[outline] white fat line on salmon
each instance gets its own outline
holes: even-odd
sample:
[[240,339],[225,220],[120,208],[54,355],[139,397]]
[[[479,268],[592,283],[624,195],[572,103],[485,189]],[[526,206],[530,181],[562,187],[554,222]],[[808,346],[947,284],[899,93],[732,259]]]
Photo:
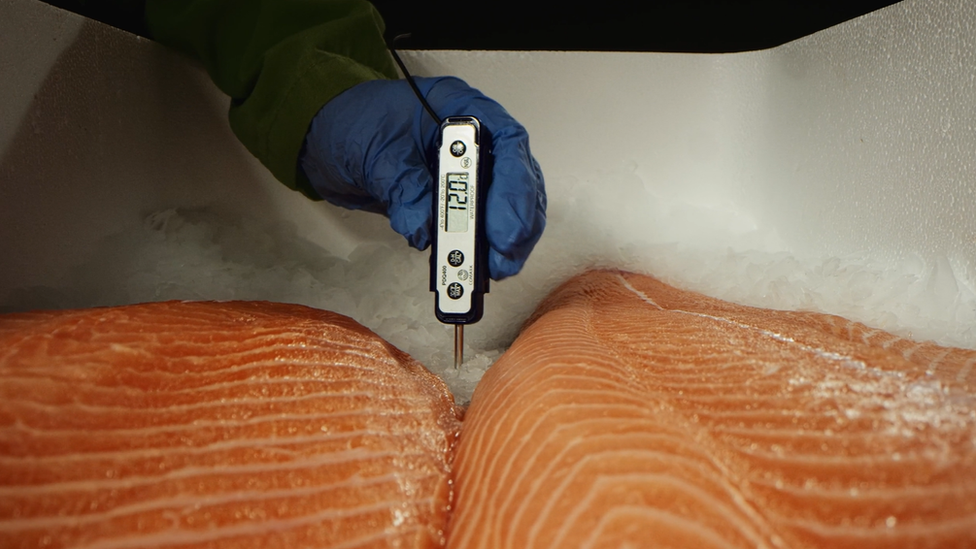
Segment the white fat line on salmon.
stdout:
[[[33,529],[45,529],[63,526],[72,527],[105,521],[151,511],[174,509],[176,514],[185,515],[184,509],[191,509],[195,514],[205,508],[231,503],[242,505],[251,504],[264,500],[301,498],[349,488],[358,489],[390,483],[397,484],[401,481],[402,473],[398,472],[372,477],[358,477],[321,485],[301,486],[264,490],[233,490],[202,495],[183,493],[170,497],[160,497],[117,506],[99,512],[65,515],[30,517],[18,517],[7,519],[0,519],[0,532],[20,532]],[[417,479],[424,479],[438,475],[437,471],[423,475],[417,475]]]
[[[670,364],[645,374],[663,386],[672,386],[679,387],[685,384],[690,388],[707,387],[738,386],[745,382],[758,385],[766,384],[772,387],[777,386],[779,382],[771,376],[779,371],[783,365],[776,363],[762,363],[764,379],[757,379],[743,373],[739,366],[757,366],[757,360],[752,356],[744,354],[731,357],[727,353],[702,351],[694,353],[694,359],[706,362],[714,359],[715,365],[686,363]],[[670,361],[687,349],[688,345],[668,347],[662,344],[664,350],[640,353],[642,358],[652,360]],[[716,380],[697,384],[685,380],[701,380],[706,369]]]
[[941,363],[944,358],[948,356],[953,349],[946,349],[931,361],[926,369],[926,373],[930,375],[934,374],[937,370]]
[[916,351],[923,346],[921,343],[911,342],[915,344],[910,348],[903,351],[902,356],[906,361],[909,361]]
[[[304,445],[345,440],[357,436],[375,436],[379,438],[390,437],[389,431],[376,431],[362,429],[355,431],[347,431],[335,434],[319,433],[312,435],[284,437],[280,436],[245,438],[238,438],[231,440],[221,440],[197,446],[178,446],[126,449],[122,450],[37,456],[0,456],[0,462],[17,463],[28,459],[31,463],[47,461],[87,461],[101,459],[157,458],[191,454],[206,454],[229,450],[243,449],[247,450],[260,449],[268,452],[291,456],[301,455],[302,453],[286,446]],[[412,430],[398,429],[397,436],[425,433],[423,429]]]
[[85,491],[123,489],[156,484],[169,480],[184,479],[206,476],[220,476],[227,477],[245,474],[266,474],[281,471],[300,471],[364,460],[400,459],[412,457],[428,458],[428,454],[421,452],[404,453],[402,450],[382,452],[371,452],[359,449],[342,452],[333,452],[329,454],[317,454],[305,459],[296,459],[285,462],[271,462],[243,465],[215,465],[210,467],[192,466],[183,467],[155,476],[129,476],[117,478],[60,481],[39,485],[0,485],[0,495],[5,497],[40,494],[61,494],[67,491]]
[[[717,395],[698,395],[686,397],[683,400],[700,404],[718,403],[724,405],[728,403],[737,405],[742,404],[754,404],[758,409],[758,398],[754,394],[726,395],[719,394]],[[773,399],[769,397],[762,397],[764,402],[768,402],[776,400],[786,401],[794,405],[796,401],[794,396],[790,395]],[[736,414],[747,414],[746,410],[737,410],[726,412],[734,418]],[[795,410],[789,410],[789,417],[805,417],[800,415],[793,416]],[[711,411],[712,415],[723,416],[721,412]],[[813,413],[810,417],[816,418],[821,416]],[[668,398],[674,398],[674,395],[668,394]],[[763,414],[763,411],[756,411]],[[743,386],[740,382],[739,387]]]
[[956,376],[956,381],[961,383],[966,381],[967,378],[973,367],[976,362],[976,357],[969,359],[959,371]]
[[[151,324],[154,331],[150,334],[137,330],[133,331],[118,328],[110,318],[99,319],[117,330],[111,332],[94,334],[96,338],[106,335],[116,340],[117,344],[124,348],[136,344],[129,349],[138,352],[146,346],[161,344],[167,346],[172,342],[178,342],[180,349],[211,349],[226,346],[239,350],[243,346],[252,347],[249,351],[259,350],[265,346],[267,341],[274,341],[277,345],[298,348],[306,342],[320,343],[325,342],[327,347],[350,348],[355,347],[345,342],[349,339],[368,339],[370,338],[352,327],[345,328],[336,326],[328,319],[310,324],[305,323],[284,325],[276,327],[256,327],[244,333],[238,325],[219,328],[227,325],[227,318],[224,314],[214,315],[210,319],[192,320],[186,323],[166,323],[158,316],[148,314],[141,318],[133,319],[129,322]],[[207,326],[205,339],[189,339],[186,332],[188,324],[192,330],[199,325]],[[119,343],[117,339],[122,336],[139,337],[135,342]],[[280,343],[284,340],[296,340],[296,343]],[[75,328],[70,326],[59,331],[69,331]],[[211,355],[209,351],[203,355]]]
[[625,287],[645,302],[662,311],[684,314],[701,318],[705,318],[735,326],[741,329],[758,333],[770,338],[796,347],[806,352],[825,359],[838,362],[844,366],[864,371],[868,371],[876,375],[903,378],[904,374],[900,372],[890,372],[869,367],[862,361],[849,356],[814,347],[798,342],[790,337],[727,318],[689,311],[663,308],[647,295],[633,287],[622,275],[617,274],[618,278]]
[[860,340],[865,344],[871,345],[870,344],[869,340],[875,336],[884,333],[881,329],[871,329],[869,328],[862,332]]
[[899,342],[906,341],[905,339],[899,336],[892,334],[888,334],[892,338],[881,344],[882,348],[886,350],[890,349],[894,345]]
[[[335,334],[338,338],[323,337],[321,328],[304,331],[289,331],[278,334],[242,334],[238,329],[222,332],[225,337],[215,341],[196,342],[185,340],[185,326],[178,331],[170,334],[154,334],[151,338],[140,332],[115,332],[110,335],[114,340],[126,335],[140,338],[134,341],[123,343],[109,341],[114,350],[140,355],[155,356],[146,350],[159,347],[172,349],[176,348],[183,352],[181,360],[206,362],[222,356],[246,357],[254,355],[266,355],[278,352],[305,353],[309,350],[336,355],[350,354],[356,356],[365,356],[372,359],[391,359],[385,347],[379,342],[360,334],[344,333]],[[79,358],[89,355],[97,356],[97,351],[78,353]],[[378,351],[378,357],[371,354],[373,350]],[[349,343],[350,337],[355,342]],[[225,353],[225,349],[232,351]]]
[[[607,380],[595,380],[579,375],[562,375],[549,377],[550,380],[587,382],[591,380],[590,387],[570,387],[548,388],[530,401],[534,405],[545,406],[546,402],[554,400],[559,402],[559,395],[566,395],[573,406],[584,407],[599,406],[614,408],[641,410],[645,415],[651,413],[651,409],[647,405],[646,401],[641,399],[644,394],[623,383],[612,382]],[[592,403],[582,401],[584,397],[597,397],[606,395],[607,390],[615,390],[627,394],[629,402],[614,401],[612,405],[595,399]],[[554,406],[546,406],[546,415],[551,409],[563,406],[561,403]]]
[[[713,510],[734,524],[738,523],[741,531],[759,547],[769,547],[763,543],[763,536],[756,529],[766,529],[767,536],[775,534],[764,519],[749,506],[740,491],[724,478],[719,484],[735,503],[734,507],[730,506],[691,483],[667,474],[597,474],[595,484],[612,484],[609,479],[633,477],[647,479],[682,490],[697,500],[702,502],[704,508]],[[549,493],[549,497],[529,533],[525,545],[532,546],[539,535],[540,530],[553,513],[555,504],[563,500],[563,494],[582,472],[592,465],[598,468],[602,460],[621,452],[594,452],[578,460],[565,475],[559,486]],[[566,525],[573,525],[584,507],[583,503],[593,499],[594,488],[592,484],[587,494],[577,500],[576,510],[568,516],[559,518],[559,522],[564,525],[551,545],[555,547],[560,547],[559,541],[565,536]],[[629,458],[635,454],[654,453],[643,451],[632,451],[627,453]]]
[[[939,520],[933,524],[932,522],[917,523],[899,522],[896,516],[878,517],[872,526],[857,526],[852,522],[841,525],[831,525],[825,521],[819,522],[797,518],[793,516],[780,515],[782,521],[794,529],[811,533],[816,537],[824,540],[827,547],[837,544],[852,538],[859,540],[861,544],[870,547],[939,547],[937,535],[944,533],[963,532],[971,533],[976,527],[976,518],[972,515],[961,517]],[[900,543],[890,537],[896,525]],[[950,547],[960,547],[955,544]],[[968,543],[964,547],[971,547]],[[973,537],[967,536],[971,541]]]
[[[510,452],[518,455],[528,443],[535,440],[537,429],[546,417],[567,409],[592,409],[597,412],[608,408],[607,403],[564,405],[546,407],[546,411],[536,418],[532,425],[527,426],[516,447]],[[497,462],[502,456],[502,452],[493,452],[493,457],[481,463],[479,469],[482,473],[477,479],[486,479],[492,477],[498,468],[498,478],[506,479],[510,476],[513,465],[522,471],[515,482],[506,485],[510,487],[518,484],[530,467],[526,467],[527,463],[534,461],[534,455],[524,462],[516,464],[511,459],[501,468]],[[512,502],[513,493],[510,489],[500,509],[493,509],[486,505],[477,506],[471,518],[465,519],[478,523],[482,521],[482,515],[486,513],[496,514],[505,512]],[[646,404],[635,398],[629,405],[619,404],[612,407],[618,410],[627,410],[639,416],[646,416],[648,412]],[[514,427],[506,430],[504,440],[498,443],[500,447],[507,447],[513,443],[513,433],[520,431],[519,427],[525,419],[524,415],[514,419]],[[559,390],[524,392],[525,395],[533,395],[532,404],[526,408],[543,405],[540,401],[546,400]],[[554,464],[559,462],[568,449],[563,449],[557,456],[547,461],[546,470],[536,478],[545,478],[549,475]],[[533,487],[525,497],[520,498],[518,516],[528,503],[533,501],[537,487]],[[562,391],[573,394],[580,393],[595,395],[604,393],[596,389],[588,390],[575,390],[567,389]],[[557,426],[550,434],[555,434],[571,428],[581,422],[574,422]],[[466,490],[477,492],[485,490],[480,481],[467,486]],[[467,538],[460,540],[460,547],[469,543],[468,538],[475,532],[471,529],[467,529]],[[471,451],[476,455],[486,455],[482,444]],[[495,445],[494,434],[500,431],[496,429],[489,445]],[[592,421],[603,422],[598,417]],[[499,407],[501,411],[511,407]],[[536,448],[543,448],[545,444],[541,444]]]
[[[180,360],[198,363],[207,363],[224,356],[246,357],[253,355],[266,355],[275,351],[304,352],[311,342],[323,348],[336,349],[341,353],[352,349],[352,347],[304,334],[285,334],[281,336],[302,340],[294,343],[284,343],[279,339],[266,335],[242,334],[237,331],[226,332],[218,341],[195,342],[186,340],[184,331],[169,333],[154,333],[151,338],[142,333],[116,332],[109,334],[108,348],[117,353],[124,353],[134,356],[157,357],[152,351],[159,348],[178,349],[181,353]],[[80,362],[89,357],[99,357],[100,349],[77,353],[76,357]],[[114,341],[126,336],[140,338],[133,341],[123,342]],[[232,352],[225,353],[226,349]],[[41,369],[46,367],[39,365]]]
[[[761,453],[759,447],[771,447],[774,454],[778,455],[785,450],[780,444],[769,444],[770,440],[779,441],[791,439],[793,443],[803,442],[811,446],[816,442],[835,444],[844,444],[852,441],[856,443],[863,442],[867,439],[887,439],[889,435],[881,433],[849,433],[828,428],[823,430],[813,429],[799,431],[795,426],[775,428],[765,426],[757,420],[758,427],[732,426],[709,426],[709,430],[716,433],[734,435],[741,438],[748,438],[751,443],[737,442],[733,444],[744,447],[750,446],[748,453]],[[813,455],[820,456],[822,453],[818,447],[816,453],[804,453],[793,444],[791,452],[796,456]],[[870,453],[870,449],[865,449],[862,455],[867,456],[888,456],[888,451],[879,446],[877,455]],[[725,419],[730,422],[734,419]]]
[[[280,373],[283,367],[289,364],[265,364],[258,366],[272,373],[274,377],[261,378],[256,375],[238,380],[201,384],[174,390],[164,389],[157,385],[140,386],[120,385],[101,385],[93,381],[67,377],[59,378],[48,376],[6,375],[0,371],[5,383],[28,382],[36,392],[38,384],[70,384],[73,389],[71,393],[79,393],[78,388],[83,388],[90,392],[104,392],[113,399],[117,399],[120,392],[134,394],[142,398],[146,395],[168,398],[172,395],[189,394],[194,395],[224,389],[252,385],[259,386],[271,384],[324,384],[355,384],[368,387],[389,388],[392,382],[402,383],[402,376],[388,374],[382,377],[385,372],[369,371],[370,377],[363,377],[364,368],[359,366],[330,363],[326,364],[312,362],[319,368],[348,368],[357,372],[357,377],[353,379],[326,377],[300,377]],[[127,369],[117,369],[136,373],[141,378],[152,377],[154,373],[144,373]],[[181,380],[187,379],[195,374],[188,373],[171,376]],[[237,368],[233,373],[245,371],[252,368]],[[117,377],[112,377],[110,381],[118,383]]]
[[[611,539],[618,537],[617,530],[622,519],[625,524],[636,522],[628,518],[636,517],[641,524],[660,524],[662,530],[679,531],[683,534],[677,539],[687,539],[689,534],[693,534],[701,541],[703,546],[718,548],[726,547],[733,549],[738,547],[727,542],[725,536],[703,526],[700,521],[696,521],[659,509],[633,505],[620,505],[600,515],[600,520],[594,525],[590,534],[579,547],[583,549],[594,547],[602,547],[604,535]],[[778,538],[774,538],[774,543],[781,545]],[[655,531],[664,534],[658,528],[654,527]],[[764,547],[764,544],[758,544],[757,547]]]
[[[775,538],[776,535],[760,513],[750,506],[741,492],[730,479],[739,478],[723,462],[709,453],[705,453],[702,460],[712,465],[716,470],[720,472],[717,476],[717,484],[723,487],[739,510],[750,519],[757,530],[761,530]],[[559,463],[564,455],[568,452],[570,448],[564,448],[557,456],[550,460],[544,472],[537,477],[546,478],[551,475],[555,463]],[[534,483],[534,487],[526,497],[522,499],[520,505],[516,510],[516,514],[524,512],[528,502],[535,501],[534,497],[538,488],[538,483]],[[488,476],[497,467],[493,459],[490,466],[481,466]],[[479,506],[472,520],[479,520],[486,506]],[[472,487],[468,487],[468,490],[476,492],[481,488],[479,482]],[[684,439],[672,438],[675,442],[683,446]],[[468,542],[468,537],[460,541],[461,547]],[[511,497],[507,497],[505,504],[506,509],[510,503]],[[483,449],[481,444],[473,451],[477,453]],[[466,532],[469,537],[474,534],[471,529]],[[518,429],[509,429],[510,434]],[[552,506],[551,499],[547,508]],[[506,441],[512,437],[508,434]],[[542,523],[537,522],[536,526]],[[521,421],[521,417],[517,421]]]
[[825,464],[830,465],[850,465],[864,467],[879,467],[879,458],[889,458],[881,462],[886,465],[896,463],[899,468],[905,464],[924,463],[929,462],[933,459],[931,455],[925,455],[924,451],[907,454],[909,457],[900,454],[897,460],[891,460],[891,453],[868,454],[852,457],[839,455],[831,456],[822,453],[810,454],[801,454],[794,450],[789,455],[782,449],[774,451],[760,449],[758,443],[756,448],[751,448],[752,443],[746,445],[726,442],[731,451],[750,457],[763,458],[784,465],[805,466]]
[[[730,422],[748,420],[757,423],[767,424],[789,420],[795,425],[801,422],[813,423],[824,418],[820,412],[809,413],[784,407],[773,409],[762,409],[744,410],[730,410],[726,409],[712,410],[699,406],[703,401],[697,397],[687,399],[687,403],[696,405],[694,412],[702,423],[706,420]],[[788,406],[795,405],[795,398],[781,398]],[[757,403],[755,398],[743,398],[739,400],[749,403]],[[713,396],[703,402],[719,402]],[[762,408],[765,408],[770,399],[764,399]],[[721,402],[725,402],[724,398]]]
[[[263,521],[248,521],[236,523],[232,525],[206,529],[166,530],[161,532],[95,541],[89,544],[73,546],[73,549],[111,549],[142,548],[198,544],[238,537],[251,537],[282,532],[305,526],[311,526],[378,511],[389,511],[392,516],[402,507],[400,502],[367,505],[358,507],[353,510],[328,510],[302,516],[285,519],[271,519]],[[426,525],[418,524],[417,523],[359,538],[346,543],[329,545],[329,549],[348,549],[367,546],[378,541],[393,537],[400,537],[407,533],[426,529]],[[432,497],[417,502],[432,505]]]
[[[668,446],[679,447],[690,454],[699,454],[699,461],[711,461],[710,457],[679,435],[662,433],[649,434],[644,432],[630,430],[629,428],[645,426],[651,415],[646,407],[620,405],[609,407],[604,403],[565,405],[551,408],[541,415],[518,446],[512,452],[515,456],[525,452],[525,446],[531,442],[536,450],[523,458],[516,467],[520,469],[512,480],[508,480],[513,476],[511,460],[499,474],[500,484],[510,488],[500,506],[492,514],[505,516],[514,504],[516,516],[524,516],[528,507],[538,501],[541,480],[555,476],[554,470],[570,453],[577,451],[580,446],[600,446],[599,442],[608,436],[611,443],[618,435],[626,433],[628,442],[637,447],[639,442],[654,442],[646,446]],[[560,416],[563,411],[580,409],[584,411],[592,408],[595,412],[606,410],[637,412],[634,416],[597,417],[564,422],[554,429],[538,434],[538,428],[551,416]],[[564,432],[582,430],[591,426],[596,434],[590,434],[586,438],[576,437],[564,445],[554,457],[546,454],[548,441],[555,439],[558,443]],[[529,482],[529,492],[517,491],[513,488],[523,486],[527,481],[527,476],[532,466],[541,462],[542,472],[533,474],[535,480]],[[687,456],[675,456],[660,450],[653,453],[662,457],[669,457],[681,462],[692,462]],[[718,475],[714,475],[716,480],[721,480]]]
[[[69,403],[60,403],[50,404],[41,402],[9,399],[4,404],[54,410],[71,409],[93,412],[110,412],[121,411],[127,414],[142,414],[160,416],[173,412],[228,408],[240,405],[250,405],[265,406],[269,404],[289,404],[299,402],[341,400],[352,398],[366,398],[385,403],[389,399],[398,404],[412,404],[417,403],[429,405],[430,399],[419,396],[410,397],[399,394],[391,395],[387,398],[380,396],[375,392],[357,390],[343,393],[331,394],[323,391],[300,395],[285,394],[280,396],[242,397],[212,396],[203,401],[190,404],[169,404],[163,403],[157,406],[140,402],[139,407],[120,405],[116,406],[87,403],[76,400]],[[187,390],[153,395],[161,397],[167,397],[178,392],[202,393],[207,392],[219,393],[221,390],[243,386],[297,385],[303,388],[314,382],[325,383],[320,380],[282,379],[254,380],[250,379],[236,382],[226,382],[216,389],[211,386],[204,390]],[[113,392],[111,387],[88,388],[90,393],[99,390],[105,392],[114,400],[118,400],[118,394]],[[375,385],[388,391],[389,386],[376,383],[356,380],[356,384]],[[138,396],[142,397],[144,392],[138,390]],[[122,393],[125,388],[116,388]],[[76,388],[80,385],[71,385]]]
[[[826,378],[815,382],[816,397],[835,399],[840,406],[845,406],[844,413],[850,418],[858,417],[874,407],[882,407],[888,415],[884,418],[889,424],[886,431],[912,437],[912,427],[923,425],[939,428],[950,425],[965,430],[970,415],[965,406],[955,406],[946,401],[948,389],[937,380],[923,380],[909,383],[905,388],[898,384],[906,379],[905,373],[900,371],[887,371],[868,366],[864,362],[845,355],[806,345],[786,336],[727,318],[676,309],[665,309],[648,296],[631,285],[619,272],[616,276],[622,285],[643,301],[659,310],[709,319],[757,333],[792,346],[818,357],[835,362],[844,367],[868,374],[875,379],[871,383],[859,380]],[[800,378],[790,380],[790,384],[800,386],[808,384],[812,381]],[[905,393],[905,398],[892,400],[892,396],[899,392]],[[849,391],[846,397],[843,391]]]
[[[241,420],[191,420],[187,423],[173,423],[143,427],[109,428],[66,428],[58,429],[38,428],[25,425],[20,421],[0,428],[0,433],[20,432],[28,434],[38,439],[49,438],[59,439],[66,436],[76,435],[88,439],[97,436],[103,441],[108,438],[119,437],[133,438],[137,436],[152,436],[162,434],[178,434],[189,431],[191,433],[211,429],[215,432],[226,433],[232,429],[271,423],[281,423],[289,421],[299,421],[307,425],[312,422],[331,421],[341,418],[350,418],[363,417],[370,419],[380,416],[387,418],[405,418],[418,415],[420,419],[432,413],[426,410],[409,410],[395,411],[366,409],[353,412],[306,414],[292,414],[273,413],[262,415],[257,415]],[[322,440],[339,440],[364,433],[379,435],[386,431],[345,431],[340,434],[331,433],[323,426],[319,429],[322,434],[315,434]],[[76,451],[69,456],[58,455],[48,456],[30,455],[31,460],[62,459],[86,459],[106,452],[85,453]],[[22,459],[0,454],[0,461],[15,459]],[[115,455],[114,451],[106,454]]]
[[[863,504],[878,502],[883,504],[898,501],[923,501],[934,496],[947,498],[971,491],[976,484],[976,480],[969,482],[956,481],[920,486],[911,485],[878,487],[865,482],[864,485],[831,487],[829,482],[808,482],[809,477],[805,475],[793,479],[801,482],[786,482],[781,478],[774,480],[757,477],[748,480],[752,485],[760,485],[784,494],[788,494],[799,499],[831,500],[842,503],[846,500],[855,500]],[[785,512],[790,514],[779,513],[771,507],[766,509],[767,513],[785,518],[792,518],[793,508],[786,507]],[[912,463],[901,470],[910,470],[916,464]],[[976,523],[976,516],[972,520]]]
[[[518,504],[514,510],[514,516],[526,516],[528,507],[537,503],[540,498],[541,479],[554,478],[556,464],[562,463],[568,454],[579,451],[580,446],[601,446],[601,442],[605,437],[611,442],[618,442],[618,433],[627,433],[627,440],[634,445],[629,448],[620,448],[611,453],[630,457],[636,453],[650,461],[668,462],[697,471],[698,475],[715,485],[722,486],[726,484],[721,472],[723,468],[717,464],[711,455],[700,448],[694,441],[690,441],[679,434],[648,433],[630,432],[618,429],[617,423],[630,424],[636,426],[646,425],[646,419],[631,419],[620,421],[615,417],[614,427],[609,429],[614,432],[588,437],[584,440],[576,439],[562,448],[557,455],[545,459],[545,466],[542,472],[535,475],[537,480],[530,482],[528,493],[520,491],[518,495]],[[552,432],[556,436],[566,430],[575,430],[581,426],[589,424],[606,424],[607,420],[594,420],[579,421],[572,424],[561,426]],[[496,510],[495,515],[506,516],[516,497],[516,490],[510,490],[500,508]],[[534,454],[525,460],[526,464],[532,464],[539,461],[545,450],[545,445],[539,445]],[[519,488],[525,481],[526,471],[530,467],[525,467],[522,473],[513,481],[506,485]],[[519,545],[509,536],[506,544],[513,547]],[[601,452],[606,455],[612,452],[606,451]],[[730,487],[724,486],[727,492]],[[505,479],[507,475],[499,478]]]
[[[181,371],[143,370],[131,367],[120,367],[113,371],[129,373],[134,376],[148,377],[152,376],[169,377],[176,379],[211,377],[263,368],[275,371],[291,366],[301,370],[319,370],[328,367],[334,369],[346,369],[359,373],[363,368],[363,362],[347,361],[351,357],[365,358],[369,362],[375,362],[396,368],[402,368],[402,364],[395,361],[385,362],[374,356],[351,353],[336,354],[313,351],[311,355],[306,349],[301,352],[277,356],[272,359],[257,360],[233,366],[209,370],[194,370],[185,368]],[[0,373],[6,377],[28,379],[41,379],[45,378],[75,382],[79,380],[64,373],[64,365],[56,361],[50,366],[34,365],[29,369],[0,367]],[[382,368],[374,367],[369,369],[374,377],[385,377],[391,379],[401,379]],[[203,362],[225,361],[231,358],[236,359],[240,357],[227,354],[219,354],[207,358]],[[71,358],[77,363],[84,363],[84,356],[76,355]],[[183,361],[186,357],[181,357],[173,362]]]

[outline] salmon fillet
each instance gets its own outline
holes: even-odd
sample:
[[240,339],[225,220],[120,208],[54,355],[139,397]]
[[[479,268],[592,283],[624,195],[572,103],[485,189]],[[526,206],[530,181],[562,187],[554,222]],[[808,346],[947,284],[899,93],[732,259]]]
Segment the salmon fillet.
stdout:
[[0,315],[0,548],[78,547],[111,549],[132,547],[285,548],[312,547],[442,547],[450,501],[449,466],[460,420],[446,386],[422,366],[349,318],[300,306],[265,303],[189,303],[171,302],[91,310]]
[[448,548],[708,547],[976,548],[976,405],[973,394],[976,352],[913,342],[830,315],[766,310],[735,305],[677,289],[646,276],[598,270],[571,280],[547,298],[511,347],[484,376],[467,411],[454,464],[456,502],[448,533]]

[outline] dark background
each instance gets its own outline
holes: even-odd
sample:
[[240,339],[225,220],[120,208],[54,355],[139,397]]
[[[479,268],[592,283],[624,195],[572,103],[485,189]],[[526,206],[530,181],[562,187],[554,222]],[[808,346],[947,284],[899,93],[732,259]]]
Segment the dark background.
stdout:
[[565,50],[614,51],[723,52],[755,50],[772,47],[895,3],[895,0],[705,0],[631,1],[583,0],[577,3],[499,0],[483,2],[476,7],[458,8],[465,3],[436,0],[422,2],[374,0],[387,23],[389,36],[411,31],[412,37],[398,47],[417,49]]
[[[895,0],[623,0],[616,1],[590,0],[553,2],[497,0],[475,2],[436,0],[373,0],[388,25],[387,39],[402,33],[411,33],[412,37],[397,44],[402,49],[570,50],[617,51],[726,52],[761,49],[775,46],[894,3]],[[137,2],[118,0],[44,0],[50,3],[145,36]]]

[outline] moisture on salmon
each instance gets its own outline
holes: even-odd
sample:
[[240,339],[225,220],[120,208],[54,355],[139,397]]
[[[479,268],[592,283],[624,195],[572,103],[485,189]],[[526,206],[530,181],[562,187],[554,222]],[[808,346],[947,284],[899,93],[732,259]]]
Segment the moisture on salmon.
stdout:
[[837,317],[739,306],[682,291],[645,276],[599,270],[569,281],[545,300],[509,351],[493,366],[477,389],[463,423],[444,384],[417,363],[347,317],[296,306],[265,303],[162,303],[115,308],[0,316],[0,547],[262,547],[415,547],[486,548],[647,547],[851,547],[976,547],[976,352],[905,340]]
[[454,464],[457,499],[448,535],[450,548],[685,547],[976,548],[976,352],[913,342],[830,315],[775,311],[739,306],[680,290],[644,276],[598,270],[570,281],[546,298],[515,343],[487,373],[472,396]]
[[144,548],[149,547],[441,547],[450,500],[449,464],[460,421],[446,386],[416,362],[349,318],[300,306],[265,303],[185,303],[170,302],[105,309],[0,315],[0,547]]

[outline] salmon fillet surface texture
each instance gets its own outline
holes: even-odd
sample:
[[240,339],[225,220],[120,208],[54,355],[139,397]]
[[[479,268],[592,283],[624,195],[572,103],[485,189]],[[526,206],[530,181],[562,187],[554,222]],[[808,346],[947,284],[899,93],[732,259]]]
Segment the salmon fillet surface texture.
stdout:
[[299,306],[256,302],[199,303],[168,302],[115,308],[0,315],[0,548],[158,548],[442,547],[450,500],[449,465],[459,426],[457,411],[445,385],[422,366],[349,318]]
[[677,289],[649,277],[599,270],[571,280],[546,299],[511,348],[489,369],[472,396],[454,463],[456,503],[448,531],[449,548],[679,547],[684,548],[828,547],[835,548],[976,548],[976,420],[973,390],[975,352],[912,342],[834,316],[766,310],[735,305]]

